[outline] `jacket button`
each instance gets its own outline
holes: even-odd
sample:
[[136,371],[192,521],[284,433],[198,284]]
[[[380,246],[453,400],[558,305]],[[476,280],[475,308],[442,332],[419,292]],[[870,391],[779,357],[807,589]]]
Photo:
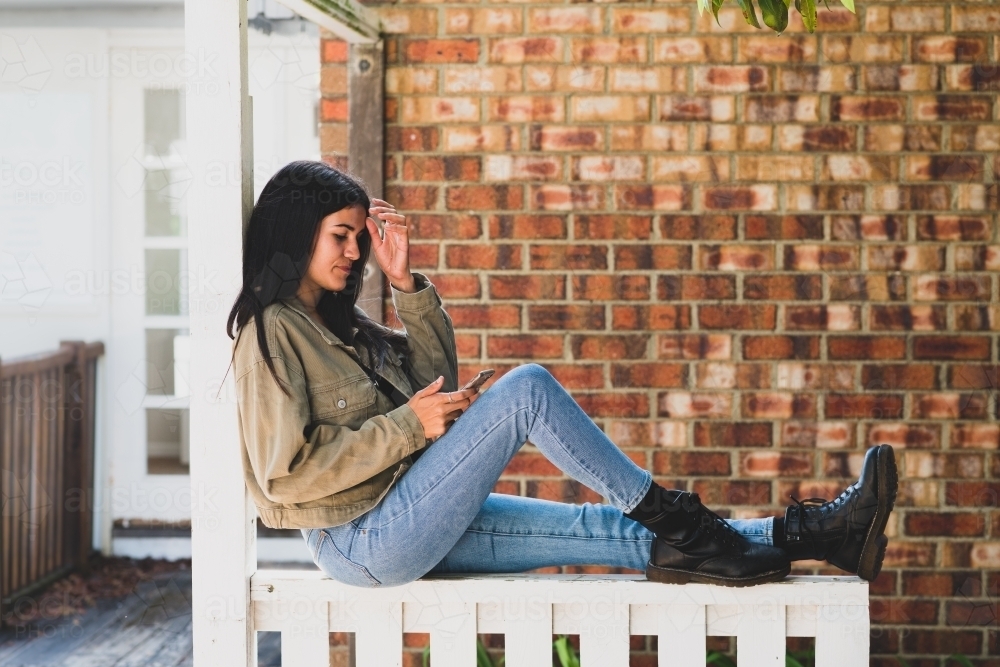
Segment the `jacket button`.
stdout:
[[347,403],[345,399],[340,399],[337,404],[338,408],[342,409],[346,407]]

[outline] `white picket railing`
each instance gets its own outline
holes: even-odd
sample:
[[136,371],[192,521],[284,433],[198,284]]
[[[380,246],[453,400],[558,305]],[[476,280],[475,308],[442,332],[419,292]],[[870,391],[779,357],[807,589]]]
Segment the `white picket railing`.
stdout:
[[[357,667],[401,667],[403,632],[429,632],[434,667],[474,667],[476,633],[504,633],[507,667],[550,667],[552,634],[579,634],[583,667],[623,667],[628,665],[629,634],[657,634],[660,666],[704,666],[706,635],[736,636],[740,667],[784,667],[786,636],[816,636],[817,667],[859,667],[868,663],[869,626],[867,584],[853,577],[792,577],[783,582],[739,589],[697,585],[675,586],[646,581],[643,576],[505,575],[424,579],[399,587],[368,589],[342,585],[314,571],[255,571],[255,512],[244,483],[231,374],[223,372],[232,352],[225,319],[242,278],[241,241],[253,198],[251,105],[247,90],[246,3],[229,0],[200,0],[185,4],[185,38],[187,54],[210,55],[212,64],[191,83],[219,94],[187,94],[188,164],[193,175],[187,199],[189,220],[189,267],[210,268],[212,277],[192,295],[190,307],[191,351],[191,434],[192,595],[194,667],[245,667],[256,664],[254,630],[276,630],[282,632],[282,664],[288,667],[329,667],[329,631],[356,632]],[[356,29],[360,8],[354,0],[321,3],[332,19],[351,18],[329,29],[352,42],[371,42],[369,33]],[[219,164],[228,176],[218,183]],[[216,391],[228,378],[225,392]]]
[[329,667],[329,632],[355,632],[357,667],[402,667],[403,632],[430,633],[431,664],[435,667],[475,667],[477,633],[505,634],[505,667],[551,667],[553,634],[579,634],[582,667],[626,667],[629,663],[629,635],[658,635],[659,667],[704,667],[707,636],[737,636],[738,667],[785,667],[786,637],[816,637],[816,667],[858,667],[868,664],[869,638],[868,584],[855,577],[790,577],[781,582],[744,588],[691,584],[680,586],[647,581],[642,575],[501,575],[444,576],[422,579],[403,586],[369,589],[341,584],[316,571],[260,570],[250,580],[253,630],[281,632],[282,664],[292,667]]

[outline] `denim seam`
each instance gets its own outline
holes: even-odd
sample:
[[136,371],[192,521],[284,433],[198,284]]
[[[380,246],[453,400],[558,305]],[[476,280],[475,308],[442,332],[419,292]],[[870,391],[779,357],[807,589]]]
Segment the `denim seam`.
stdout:
[[642,491],[636,496],[634,502],[626,506],[626,508],[621,510],[623,514],[627,514],[635,510],[635,509],[645,496],[652,486],[653,478],[652,473],[643,469],[643,472],[648,481],[644,486]]
[[330,545],[341,557],[347,564],[351,566],[370,581],[374,587],[380,586],[381,582],[375,578],[370,573],[365,566],[354,562],[343,553],[337,546],[333,540],[325,530],[321,530],[321,535],[319,543],[317,546],[317,552],[316,560],[320,561],[321,548],[324,540],[328,541]]
[[465,532],[472,533],[509,537],[536,537],[566,539],[576,539],[588,541],[595,540],[599,540],[619,542],[649,542],[652,538],[629,538],[610,536],[586,536],[570,535],[547,533],[513,533],[496,531],[473,529],[469,528]]

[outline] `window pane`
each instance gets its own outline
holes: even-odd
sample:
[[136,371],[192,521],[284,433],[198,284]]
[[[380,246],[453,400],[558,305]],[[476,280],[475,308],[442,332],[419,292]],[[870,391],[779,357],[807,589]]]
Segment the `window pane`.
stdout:
[[187,409],[146,409],[147,433],[147,473],[152,474],[189,474],[188,457],[189,449],[188,431],[189,425]]
[[183,212],[183,197],[188,184],[188,174],[175,170],[148,170],[144,184],[145,196],[145,232],[147,236],[186,236],[186,227]]
[[[147,379],[147,393],[159,395],[174,395],[178,393],[175,384],[176,371],[174,353],[175,337],[188,335],[188,329],[147,329],[145,333],[146,337],[146,347],[147,373],[155,373],[156,377]],[[186,371],[182,374],[186,378]]]
[[145,253],[146,299],[146,315],[187,315],[187,291],[186,251],[181,249],[147,249]]
[[172,153],[171,146],[175,141],[184,138],[184,130],[183,97],[181,91],[176,89],[146,89],[144,99],[144,111],[146,154],[164,156]]

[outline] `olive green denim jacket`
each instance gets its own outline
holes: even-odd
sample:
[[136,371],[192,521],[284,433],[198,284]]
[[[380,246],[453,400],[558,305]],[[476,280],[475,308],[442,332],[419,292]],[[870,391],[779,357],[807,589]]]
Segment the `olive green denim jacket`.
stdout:
[[[415,412],[407,404],[397,407],[369,379],[356,360],[371,366],[365,350],[348,345],[307,315],[302,302],[294,297],[267,305],[262,317],[273,365],[291,395],[287,397],[276,384],[259,350],[253,318],[241,328],[233,345],[240,434],[245,481],[264,524],[273,528],[319,528],[344,524],[374,507],[413,462],[412,454],[425,447],[427,440]],[[380,373],[408,397],[440,376],[444,376],[443,392],[457,389],[457,358],[454,328],[435,287],[421,273],[413,273],[417,290],[413,294],[391,289],[393,302],[407,338],[407,354],[403,360],[393,353]]]

